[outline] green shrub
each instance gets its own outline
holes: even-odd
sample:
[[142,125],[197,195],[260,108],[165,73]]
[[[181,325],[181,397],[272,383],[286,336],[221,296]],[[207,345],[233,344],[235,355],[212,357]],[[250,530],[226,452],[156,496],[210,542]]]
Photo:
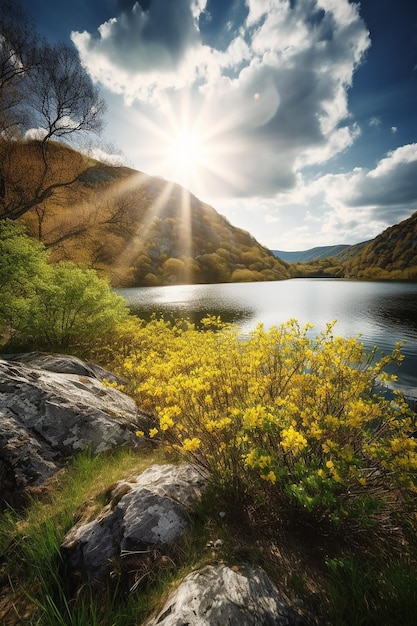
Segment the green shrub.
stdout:
[[31,300],[32,314],[26,324],[24,330],[27,335],[33,337],[40,348],[65,350],[76,347],[84,349],[113,330],[117,324],[128,318],[128,311],[124,299],[112,291],[107,281],[99,278],[94,270],[82,269],[70,262],[61,262],[49,266],[37,282],[34,296]]
[[2,297],[0,303],[0,327],[4,330],[11,348],[21,346],[47,350],[74,350],[82,352],[101,341],[105,335],[111,333],[116,325],[128,317],[128,310],[123,299],[112,291],[108,283],[99,277],[94,270],[82,269],[71,263],[62,262],[55,264],[47,264],[48,256],[43,247],[26,235],[21,226],[7,221],[0,223],[0,286],[2,290]]
[[47,254],[42,245],[36,242],[26,235],[23,226],[9,220],[0,220],[0,330],[3,329],[8,337],[12,338],[17,329],[30,317],[30,301],[34,294],[34,283],[46,268]]

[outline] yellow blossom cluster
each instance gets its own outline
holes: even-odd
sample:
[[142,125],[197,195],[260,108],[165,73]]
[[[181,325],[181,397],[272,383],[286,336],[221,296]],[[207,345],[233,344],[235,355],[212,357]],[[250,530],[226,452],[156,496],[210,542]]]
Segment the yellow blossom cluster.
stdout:
[[308,444],[307,439],[291,425],[287,429],[283,429],[281,435],[281,439],[280,444],[285,452],[290,452],[294,455],[298,455]]
[[339,504],[344,516],[349,515],[349,504],[363,497],[368,488],[374,493],[379,489],[415,488],[417,481],[417,444],[409,435],[415,428],[413,415],[400,395],[391,400],[375,392],[376,384],[381,385],[387,365],[401,361],[400,346],[396,347],[392,355],[377,359],[375,354],[368,355],[357,338],[342,338],[334,335],[335,324],[330,322],[322,333],[312,337],[310,324],[302,327],[294,320],[267,330],[261,324],[247,337],[242,337],[234,325],[222,324],[218,318],[205,318],[201,329],[188,322],[169,323],[161,319],[137,326],[131,352],[126,355],[121,373],[127,378],[140,406],[154,414],[159,424],[148,433],[151,438],[159,434],[177,450],[191,456],[220,480],[229,479],[233,485],[244,485],[244,489],[273,489],[292,496],[305,507],[324,511]]
[[188,452],[196,450],[200,447],[201,443],[201,440],[195,437],[191,439],[187,438],[183,441],[182,449],[186,452]]

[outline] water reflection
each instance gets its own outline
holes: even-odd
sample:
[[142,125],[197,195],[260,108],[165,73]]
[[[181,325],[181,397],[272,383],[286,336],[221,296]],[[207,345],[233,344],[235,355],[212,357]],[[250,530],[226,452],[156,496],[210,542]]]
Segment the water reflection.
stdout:
[[179,319],[186,319],[193,323],[198,327],[202,319],[208,315],[218,315],[225,323],[235,323],[239,325],[253,318],[253,311],[248,310],[216,307],[211,310],[204,306],[196,306],[194,302],[193,305],[184,306],[180,304],[177,305],[169,303],[170,304],[160,304],[150,310],[148,307],[144,307],[140,305],[131,305],[130,310],[136,315],[146,321],[150,321],[152,317],[163,318],[172,322]]
[[404,335],[404,339],[408,338],[413,338],[417,332],[417,302],[410,298],[409,294],[397,294],[393,295],[387,295],[375,303],[375,312],[377,317],[381,320],[381,324],[385,327],[389,324],[397,329]]
[[406,358],[399,372],[401,384],[417,390],[417,283],[368,282],[327,279],[296,279],[284,281],[257,283],[241,283],[214,285],[192,285],[118,290],[126,299],[133,312],[148,321],[153,314],[169,319],[186,318],[197,324],[208,314],[219,315],[224,321],[237,323],[243,334],[247,334],[261,321],[267,328],[284,322],[295,317],[301,324],[310,323],[314,325],[314,334],[320,333],[331,320],[338,320],[334,331],[341,336],[359,336],[369,350],[376,346],[386,353],[391,351],[396,342],[406,341],[403,351]]
[[234,298],[229,289],[230,285],[187,285],[183,286],[161,287],[133,289],[121,289],[117,292],[126,299],[132,312],[147,321],[153,316],[162,317],[169,320],[179,319],[187,319],[197,325],[208,315],[220,316],[224,322],[241,324],[253,320],[256,316],[256,308],[240,298]]

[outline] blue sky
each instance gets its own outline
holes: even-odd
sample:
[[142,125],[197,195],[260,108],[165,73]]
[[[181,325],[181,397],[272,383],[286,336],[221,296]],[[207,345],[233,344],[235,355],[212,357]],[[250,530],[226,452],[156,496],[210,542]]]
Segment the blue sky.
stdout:
[[24,0],[20,2],[34,18],[38,31],[50,41],[71,41],[108,104],[107,125],[102,140],[109,154],[139,170],[181,183],[237,225],[251,232],[261,243],[273,249],[294,250],[341,243],[356,243],[374,237],[385,228],[410,216],[417,208],[417,2],[413,0],[363,0],[357,3],[339,0],[139,0]]

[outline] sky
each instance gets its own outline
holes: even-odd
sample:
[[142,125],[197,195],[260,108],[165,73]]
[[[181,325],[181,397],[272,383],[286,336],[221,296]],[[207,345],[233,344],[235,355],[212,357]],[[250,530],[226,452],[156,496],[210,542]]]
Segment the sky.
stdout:
[[108,105],[102,147],[111,157],[140,171],[182,184],[237,226],[250,232],[261,243],[271,249],[291,251],[336,244],[355,244],[372,238],[417,211],[417,2],[413,0],[365,0],[355,3],[344,0],[137,0],[21,0],[21,5],[33,16],[38,32],[51,42],[64,41],[76,46],[82,62]]

